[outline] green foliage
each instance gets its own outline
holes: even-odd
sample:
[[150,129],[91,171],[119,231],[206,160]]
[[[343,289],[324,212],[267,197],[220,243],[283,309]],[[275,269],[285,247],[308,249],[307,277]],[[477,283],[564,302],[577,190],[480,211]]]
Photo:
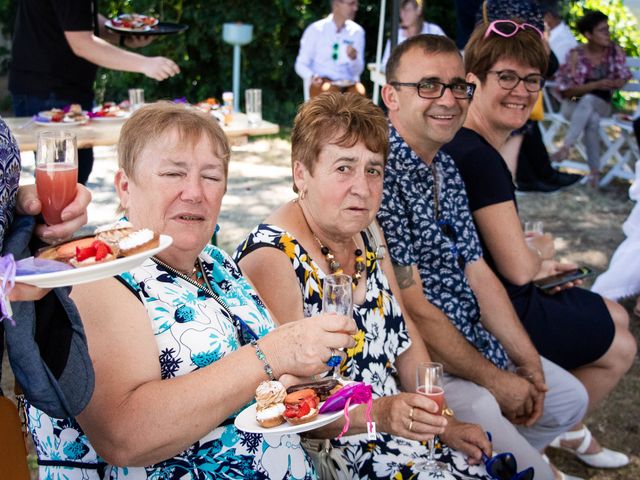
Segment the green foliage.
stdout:
[[[298,105],[302,100],[302,80],[294,73],[294,64],[303,30],[306,26],[329,13],[330,0],[278,0],[260,1],[234,0],[217,1],[211,0],[101,0],[99,4],[101,13],[108,17],[127,12],[137,12],[158,16],[161,20],[185,23],[190,26],[189,31],[177,36],[160,37],[149,46],[139,50],[143,55],[159,55],[171,58],[180,66],[182,74],[163,82],[157,82],[141,75],[103,69],[99,71],[96,83],[97,100],[124,100],[127,96],[127,89],[133,87],[145,88],[146,99],[168,99],[184,97],[193,102],[213,96],[220,98],[223,91],[232,90],[232,47],[222,42],[222,24],[240,21],[254,25],[254,41],[242,48],[241,89],[256,87],[263,89],[264,117],[284,125],[290,125]],[[367,32],[365,59],[372,62],[375,56],[380,4],[380,0],[360,0],[356,20]],[[454,33],[455,12],[450,0],[434,0],[426,6],[425,15],[428,20],[440,24],[450,35]],[[16,1],[0,0],[0,22],[8,33],[12,30]],[[391,0],[387,0],[386,39],[389,32]],[[367,71],[361,77],[370,91]]]

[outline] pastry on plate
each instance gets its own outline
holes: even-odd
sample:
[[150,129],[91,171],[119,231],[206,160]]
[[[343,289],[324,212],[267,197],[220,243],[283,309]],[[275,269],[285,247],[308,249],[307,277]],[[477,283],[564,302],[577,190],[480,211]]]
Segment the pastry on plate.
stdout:
[[282,424],[284,421],[283,415],[285,411],[285,406],[283,402],[286,396],[286,391],[283,385],[277,381],[264,381],[257,387],[255,396],[256,400],[256,419],[261,426],[265,428],[271,428]]

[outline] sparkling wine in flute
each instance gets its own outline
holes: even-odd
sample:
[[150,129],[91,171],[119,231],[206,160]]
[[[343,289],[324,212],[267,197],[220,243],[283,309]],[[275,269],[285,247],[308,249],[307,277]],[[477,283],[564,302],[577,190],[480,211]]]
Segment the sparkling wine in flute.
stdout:
[[36,184],[38,197],[42,205],[42,214],[46,223],[50,225],[54,225],[62,222],[61,213],[73,200],[76,194],[78,170],[76,137],[73,133],[65,131],[45,131],[38,135],[36,158]]
[[437,415],[441,415],[442,413],[444,402],[444,389],[438,386],[432,386],[429,390],[426,386],[418,387],[417,392],[425,396],[436,403],[438,407],[438,411],[434,413]]
[[[434,362],[425,362],[418,365],[416,373],[416,392],[426,396],[437,404],[438,408],[436,415],[441,415],[444,404],[443,373],[443,368],[442,364]],[[450,470],[447,465],[435,459],[435,438],[428,442],[429,448],[427,458],[422,461],[414,463],[414,471],[439,472]]]

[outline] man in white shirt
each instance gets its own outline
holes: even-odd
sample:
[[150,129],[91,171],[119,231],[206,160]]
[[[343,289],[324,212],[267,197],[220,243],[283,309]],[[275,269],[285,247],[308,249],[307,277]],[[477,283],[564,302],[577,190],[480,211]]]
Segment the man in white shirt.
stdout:
[[578,45],[577,41],[571,30],[568,26],[562,19],[559,12],[557,3],[550,3],[544,6],[544,21],[549,33],[549,44],[560,65],[565,63],[567,55],[570,50]]
[[302,36],[298,55],[295,65],[295,71],[305,82],[305,87],[310,84],[310,96],[314,96],[324,91],[347,91],[365,94],[364,86],[360,82],[360,76],[364,69],[364,57],[365,35],[363,28],[353,21],[358,8],[358,0],[332,0],[332,13],[325,18],[317,21],[308,26]]

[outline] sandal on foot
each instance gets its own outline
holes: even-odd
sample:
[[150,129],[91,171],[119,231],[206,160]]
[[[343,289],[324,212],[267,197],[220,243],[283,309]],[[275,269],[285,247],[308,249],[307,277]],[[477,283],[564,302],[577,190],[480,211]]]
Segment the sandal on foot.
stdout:
[[[569,431],[557,437],[549,445],[553,447],[562,449],[573,454],[581,461],[589,466],[596,468],[619,468],[627,465],[630,462],[628,456],[623,453],[614,451],[603,447],[600,452],[592,454],[585,453],[591,444],[592,434],[585,425],[580,430],[574,431]],[[561,440],[568,441],[578,440],[582,439],[581,444],[576,448],[570,448],[561,444]]]

